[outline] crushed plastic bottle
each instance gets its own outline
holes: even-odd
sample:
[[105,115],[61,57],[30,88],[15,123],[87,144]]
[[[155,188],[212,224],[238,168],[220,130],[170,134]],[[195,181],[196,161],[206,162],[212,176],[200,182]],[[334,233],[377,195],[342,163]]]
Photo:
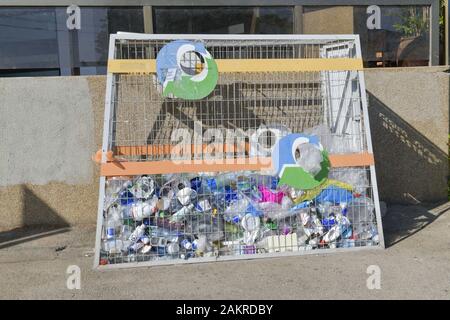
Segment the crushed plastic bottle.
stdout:
[[188,214],[191,213],[194,208],[194,206],[193,204],[189,204],[189,205],[184,207],[179,210],[174,214],[170,217],[170,222],[179,222],[183,221]]
[[135,198],[140,199],[147,199],[152,196],[155,190],[155,184],[154,180],[147,176],[141,176],[135,180],[133,184],[129,189]]
[[320,151],[318,147],[313,144],[309,143],[299,144],[298,148],[300,155],[296,161],[299,166],[304,170],[314,176],[316,175],[322,170],[321,163],[323,160],[322,152]]
[[365,194],[369,186],[369,182],[366,169],[350,168],[341,168],[338,170],[331,170],[329,174],[329,178],[339,181],[344,181],[348,184],[352,186],[355,193],[361,194]]
[[330,243],[336,241],[349,227],[350,229],[350,221],[344,216],[340,214],[336,216],[336,224],[328,230],[328,232],[323,235],[323,241],[326,243]]
[[253,245],[256,241],[260,235],[260,218],[251,214],[246,214],[243,218],[241,223],[242,227],[245,231],[244,232],[244,243],[248,245]]
[[131,212],[131,217],[136,221],[141,221],[145,218],[149,217],[157,211],[158,198],[155,195],[153,198],[145,202],[141,201],[139,201],[131,205],[130,214]]
[[[278,186],[279,178],[252,172],[231,172],[226,174],[215,174],[165,175],[160,177],[146,176],[125,179],[112,179],[107,183],[106,192],[109,199],[109,206],[105,208],[104,228],[102,234],[102,258],[110,263],[117,261],[145,261],[153,259],[183,259],[220,254],[249,254],[287,250],[284,243],[288,241],[293,250],[319,250],[325,248],[336,248],[375,245],[380,241],[375,220],[373,201],[362,193],[352,193],[352,187],[335,180],[317,187],[313,194],[308,190],[299,190],[286,186]],[[267,239],[272,243],[268,246]]]
[[145,224],[142,224],[136,227],[136,228],[131,234],[129,238],[130,241],[135,242],[141,237],[145,234],[145,230],[146,228]]
[[347,216],[351,221],[353,226],[353,230],[355,234],[358,238],[371,238],[373,235],[372,229],[374,228],[375,215],[374,213],[375,207],[373,202],[370,198],[364,197],[358,197],[360,198],[355,198],[350,202],[348,203],[347,212]]

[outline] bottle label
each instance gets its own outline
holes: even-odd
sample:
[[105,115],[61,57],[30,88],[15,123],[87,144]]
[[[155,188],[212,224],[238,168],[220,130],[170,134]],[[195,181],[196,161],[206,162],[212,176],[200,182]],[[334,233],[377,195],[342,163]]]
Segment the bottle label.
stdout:
[[106,233],[108,239],[114,238],[115,236],[115,228],[107,228]]

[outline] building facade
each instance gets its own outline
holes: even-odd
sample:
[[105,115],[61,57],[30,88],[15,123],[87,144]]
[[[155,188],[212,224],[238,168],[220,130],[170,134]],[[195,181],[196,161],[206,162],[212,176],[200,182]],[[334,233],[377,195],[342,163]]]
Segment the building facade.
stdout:
[[180,0],[0,0],[0,77],[13,76],[46,76],[89,75],[106,74],[106,69],[109,34],[118,32],[159,33],[184,34],[189,33],[206,34],[360,34],[365,67],[393,67],[439,65],[439,0],[279,0],[248,1],[226,0],[196,1]]

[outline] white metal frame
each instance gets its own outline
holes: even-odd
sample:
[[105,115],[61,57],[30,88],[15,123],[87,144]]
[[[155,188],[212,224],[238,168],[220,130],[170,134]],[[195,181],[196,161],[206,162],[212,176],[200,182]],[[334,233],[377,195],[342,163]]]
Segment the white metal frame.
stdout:
[[[101,270],[109,270],[114,269],[163,265],[186,264],[233,260],[247,260],[263,258],[276,258],[290,256],[296,256],[312,254],[320,254],[344,252],[377,249],[385,249],[383,230],[380,209],[375,168],[373,164],[370,168],[371,179],[373,191],[373,200],[375,204],[376,217],[379,237],[379,244],[376,246],[371,246],[297,251],[293,252],[261,253],[244,255],[232,256],[206,257],[186,260],[179,259],[143,262],[134,262],[99,266],[105,190],[105,177],[100,177],[98,210],[96,236],[94,263],[94,269]],[[142,34],[119,32],[120,33],[110,35],[109,51],[108,58],[115,59],[115,48],[116,40],[173,40],[177,39],[198,40],[296,40],[300,41],[319,40],[327,41],[334,40],[344,40],[355,41],[356,58],[362,58],[361,48],[359,39],[359,35],[195,35],[153,34]],[[105,103],[102,153],[102,163],[106,162],[106,152],[109,148],[110,141],[109,137],[111,122],[111,103],[114,92],[114,87],[113,74],[107,73],[107,81]],[[369,153],[373,153],[368,110],[368,104],[364,76],[364,71],[358,71],[365,132],[368,150]]]

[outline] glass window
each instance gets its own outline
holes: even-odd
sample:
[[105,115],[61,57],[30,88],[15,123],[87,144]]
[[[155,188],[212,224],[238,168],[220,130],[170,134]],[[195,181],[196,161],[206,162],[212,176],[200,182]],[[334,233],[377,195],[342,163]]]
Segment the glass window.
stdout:
[[302,18],[303,32],[307,34],[325,34],[329,33],[344,34],[359,34],[361,42],[364,63],[366,67],[386,67],[425,66],[429,64],[430,54],[430,6],[379,6],[379,16],[373,11],[367,12],[368,6],[316,6],[314,7],[304,7]]
[[[5,75],[14,75],[15,71],[20,72],[21,69],[36,69],[36,75],[54,75],[59,66],[57,33],[55,11],[54,9],[38,8],[2,8],[0,11],[0,76]],[[30,74],[24,70],[24,74]]]
[[369,30],[367,27],[367,7],[357,6],[355,9],[355,31],[360,35],[364,61],[367,67],[395,67],[418,66],[428,66],[430,57],[430,11],[428,6],[381,6],[380,29]]
[[293,9],[290,7],[222,7],[168,8],[160,7],[154,9],[154,29],[155,33],[206,34],[284,34],[293,32]]
[[74,54],[73,68],[82,75],[97,74],[106,74],[106,69],[108,53],[109,35],[118,31],[144,33],[144,28],[143,11],[142,7],[126,8],[116,7],[112,8],[90,7],[83,7],[81,10],[81,29],[77,31],[70,31],[72,34],[69,40]]
[[106,69],[109,39],[109,34],[120,31],[144,33],[143,7],[81,7],[81,28],[77,30],[68,30],[66,22],[68,17],[65,7],[54,7],[52,8],[4,8],[0,9],[0,61],[0,76],[29,76],[106,74]]
[[259,8],[259,15],[257,20],[256,31],[255,33],[262,34],[289,34],[293,33],[294,18],[293,17],[293,8],[289,7],[279,7],[275,8],[271,7],[269,8]]

